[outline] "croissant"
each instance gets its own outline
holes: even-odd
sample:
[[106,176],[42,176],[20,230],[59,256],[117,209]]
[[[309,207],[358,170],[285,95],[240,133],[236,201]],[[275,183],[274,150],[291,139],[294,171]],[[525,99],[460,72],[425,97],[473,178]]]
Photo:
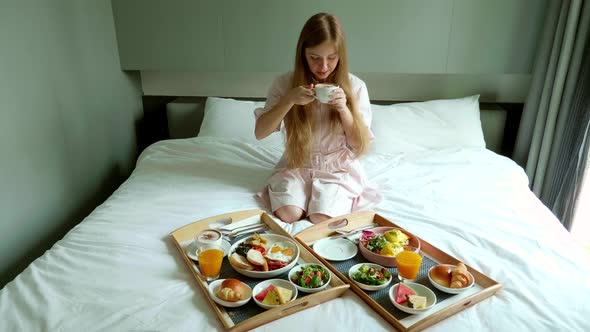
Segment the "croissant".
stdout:
[[230,288],[226,287],[220,289],[217,293],[217,297],[223,300],[231,302],[235,302],[239,301],[243,299],[243,295],[241,293],[237,292]]
[[470,283],[470,278],[467,272],[467,268],[466,267],[463,263],[459,263],[456,267],[452,269],[451,274],[452,275],[451,280],[450,288],[462,288],[468,286]]

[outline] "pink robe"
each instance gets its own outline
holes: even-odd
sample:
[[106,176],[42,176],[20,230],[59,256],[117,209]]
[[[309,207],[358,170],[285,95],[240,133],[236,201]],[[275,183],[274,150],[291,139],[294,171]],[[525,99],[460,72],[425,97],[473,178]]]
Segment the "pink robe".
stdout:
[[[321,104],[316,99],[313,103],[317,119],[312,141],[312,151],[309,159],[302,168],[294,169],[285,168],[287,155],[283,155],[273,174],[268,180],[267,186],[258,195],[269,210],[274,213],[278,208],[287,205],[294,205],[304,210],[307,215],[319,213],[333,217],[359,210],[365,210],[378,203],[381,199],[380,195],[366,183],[360,159],[355,159],[354,155],[347,145],[345,134],[341,127],[335,134],[329,131],[329,115],[331,111],[327,104]],[[255,109],[256,118],[273,108],[281,97],[285,95],[291,87],[292,72],[278,77],[270,88],[264,108]],[[357,100],[357,107],[363,120],[369,129],[372,117],[368,93],[365,83],[356,76],[349,74],[353,93]],[[281,122],[277,132],[284,126]],[[374,134],[370,133],[372,140]]]

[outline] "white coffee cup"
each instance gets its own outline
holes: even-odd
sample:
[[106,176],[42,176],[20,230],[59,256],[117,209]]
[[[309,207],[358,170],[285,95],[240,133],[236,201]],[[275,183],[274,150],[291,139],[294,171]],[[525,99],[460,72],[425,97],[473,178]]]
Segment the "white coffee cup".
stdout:
[[329,97],[332,92],[339,87],[338,85],[330,84],[318,84],[314,86],[315,97],[322,103],[328,103],[330,99]]
[[195,242],[197,249],[211,245],[221,246],[222,242],[222,234],[218,230],[210,229],[205,229],[200,232],[195,238]]

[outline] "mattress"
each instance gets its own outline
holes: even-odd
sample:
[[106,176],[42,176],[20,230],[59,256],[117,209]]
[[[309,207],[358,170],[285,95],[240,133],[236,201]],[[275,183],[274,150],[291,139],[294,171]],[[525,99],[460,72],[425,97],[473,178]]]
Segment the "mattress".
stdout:
[[[162,141],[151,146],[142,153],[132,174],[113,194],[61,240],[0,291],[0,331],[100,331],[104,330],[195,331],[224,330],[168,236],[171,231],[194,221],[227,212],[263,208],[253,195],[261,189],[283,152],[280,148],[259,146],[230,139],[200,137]],[[530,192],[525,172],[512,161],[483,148],[448,148],[410,153],[372,153],[362,159],[367,177],[382,193],[384,201],[373,210],[502,284],[503,288],[491,297],[430,327],[426,331],[589,331],[590,265],[588,256],[546,207]],[[391,331],[392,327],[349,290],[341,297],[261,326],[256,331],[315,331],[327,329],[337,331]],[[291,224],[280,223],[292,235],[312,225],[307,220]]]

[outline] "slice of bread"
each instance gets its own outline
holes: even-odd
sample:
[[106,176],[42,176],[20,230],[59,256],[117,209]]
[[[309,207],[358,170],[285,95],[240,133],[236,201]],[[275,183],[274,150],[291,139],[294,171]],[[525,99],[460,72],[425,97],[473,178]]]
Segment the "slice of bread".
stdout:
[[247,259],[250,263],[255,265],[262,266],[267,265],[266,259],[265,259],[260,251],[254,249],[250,249],[247,253]]
[[246,258],[234,252],[230,257],[229,260],[232,265],[238,268],[240,268],[246,270],[253,270],[254,268]]

